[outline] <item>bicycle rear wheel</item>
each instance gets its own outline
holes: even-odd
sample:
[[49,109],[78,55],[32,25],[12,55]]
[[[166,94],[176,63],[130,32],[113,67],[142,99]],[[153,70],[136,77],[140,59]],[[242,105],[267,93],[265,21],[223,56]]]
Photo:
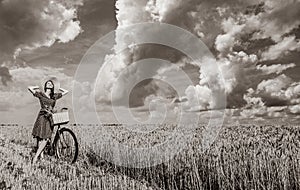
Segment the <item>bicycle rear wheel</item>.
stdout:
[[67,162],[72,163],[76,162],[78,155],[78,143],[75,135],[70,129],[66,128],[62,128],[58,130],[58,133],[54,143],[55,144],[55,148],[56,156],[60,159]]

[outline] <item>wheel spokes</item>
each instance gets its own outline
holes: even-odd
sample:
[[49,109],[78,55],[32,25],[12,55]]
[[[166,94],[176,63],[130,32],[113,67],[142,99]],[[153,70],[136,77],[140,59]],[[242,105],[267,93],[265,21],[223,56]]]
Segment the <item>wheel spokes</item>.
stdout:
[[64,133],[61,134],[59,140],[58,145],[59,157],[64,160],[70,162],[74,161],[73,160],[74,151],[72,147],[74,147],[74,141],[72,137],[69,133],[64,132]]

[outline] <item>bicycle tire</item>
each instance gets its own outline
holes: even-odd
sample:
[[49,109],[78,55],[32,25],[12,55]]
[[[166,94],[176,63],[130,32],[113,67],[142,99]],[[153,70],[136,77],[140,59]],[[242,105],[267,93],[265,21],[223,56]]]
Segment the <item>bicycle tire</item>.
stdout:
[[[55,149],[55,153],[57,158],[71,163],[75,163],[78,157],[78,142],[76,137],[73,131],[67,128],[62,128],[60,129],[59,129],[55,138],[55,143],[54,141]],[[73,148],[72,155],[66,155],[64,150],[62,149],[70,149],[68,148]],[[68,143],[69,139],[66,140],[67,137],[72,139],[73,143],[71,144]]]

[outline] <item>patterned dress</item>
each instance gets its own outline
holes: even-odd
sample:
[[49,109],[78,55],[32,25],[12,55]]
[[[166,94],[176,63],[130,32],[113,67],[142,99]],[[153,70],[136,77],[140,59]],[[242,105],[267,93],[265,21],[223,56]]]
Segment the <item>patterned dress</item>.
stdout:
[[35,92],[34,95],[35,97],[39,98],[40,103],[41,107],[41,110],[40,110],[37,118],[32,131],[32,135],[36,138],[45,139],[51,138],[51,137],[53,130],[53,123],[51,115],[45,110],[52,112],[56,102],[56,100],[62,97],[62,93],[55,93],[52,100],[51,98],[48,98],[46,94],[42,92]]

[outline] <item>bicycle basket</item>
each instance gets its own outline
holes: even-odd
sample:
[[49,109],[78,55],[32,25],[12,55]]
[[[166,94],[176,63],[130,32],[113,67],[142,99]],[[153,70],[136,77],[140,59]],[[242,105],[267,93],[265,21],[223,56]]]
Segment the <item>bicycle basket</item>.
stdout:
[[54,113],[53,112],[52,117],[54,125],[65,124],[67,124],[69,121],[69,116],[68,109],[66,108],[62,108],[60,112]]

